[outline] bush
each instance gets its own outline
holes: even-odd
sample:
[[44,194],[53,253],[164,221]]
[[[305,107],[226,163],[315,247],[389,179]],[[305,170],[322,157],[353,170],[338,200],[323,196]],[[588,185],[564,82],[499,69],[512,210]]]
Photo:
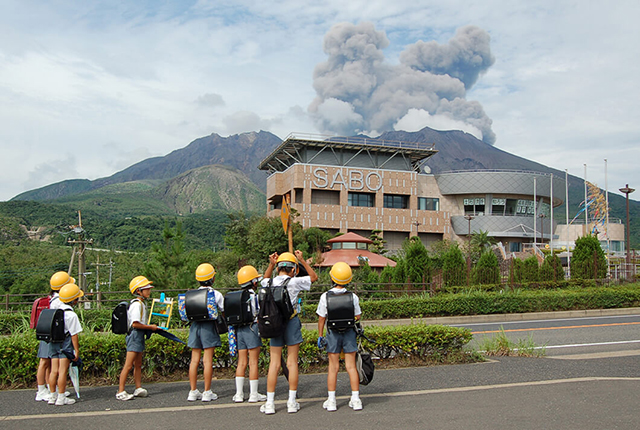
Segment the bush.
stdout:
[[491,251],[484,251],[480,257],[473,271],[473,279],[475,284],[497,284],[500,280],[500,272],[498,260],[495,254]]
[[[424,361],[431,360],[440,361],[442,358],[460,351],[471,339],[470,330],[463,328],[421,325],[401,327],[371,327],[366,329],[367,335],[375,340],[375,345],[364,341],[364,346],[382,359],[399,355]],[[84,366],[81,376],[81,381],[91,380],[111,384],[117,383],[118,377],[124,363],[126,353],[124,336],[107,333],[94,333],[84,332],[79,335],[80,353]],[[38,362],[36,354],[38,343],[33,332],[0,338],[0,388],[11,388],[34,386]],[[143,362],[143,379],[169,377],[174,374],[187,374],[191,355],[191,350],[186,346],[159,336],[152,336],[147,342]],[[303,330],[303,343],[300,349],[300,370],[304,372],[317,365],[326,363],[326,355],[318,350],[316,343],[318,332]],[[214,350],[214,365],[218,370],[231,369],[235,366],[235,360],[229,356],[227,337],[222,335],[222,346]],[[268,341],[264,340],[259,362],[262,374],[266,372],[268,367]],[[185,341],[189,333],[185,330],[175,333]]]
[[576,240],[576,245],[572,254],[571,261],[571,277],[579,279],[602,279],[606,277],[607,265],[603,250],[595,236],[587,235]]

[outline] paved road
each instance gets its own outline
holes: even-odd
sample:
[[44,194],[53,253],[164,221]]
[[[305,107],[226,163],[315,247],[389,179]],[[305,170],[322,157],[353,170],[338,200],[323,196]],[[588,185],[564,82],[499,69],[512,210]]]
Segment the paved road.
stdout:
[[[286,414],[286,387],[284,379],[280,379],[276,396],[279,401],[275,416],[263,416],[255,404],[235,404],[230,401],[235,388],[233,380],[216,380],[213,388],[221,398],[210,404],[185,402],[189,384],[183,382],[149,385],[150,398],[124,402],[114,399],[115,387],[83,388],[81,401],[74,406],[59,407],[33,402],[34,390],[0,391],[0,428],[42,428],[46,426],[69,429],[104,428],[233,428],[259,425],[264,428],[293,429],[307,428],[340,429],[349,426],[372,429],[426,428],[430,429],[459,428],[490,429],[506,427],[524,429],[637,429],[640,415],[637,405],[637,394],[640,389],[640,355],[629,354],[624,344],[609,344],[606,351],[572,350],[571,354],[551,354],[545,358],[528,358],[506,357],[480,364],[426,367],[377,371],[373,383],[361,389],[364,405],[364,411],[354,412],[347,407],[348,381],[344,372],[340,374],[338,388],[338,412],[325,412],[321,406],[326,394],[326,375],[301,375],[299,393],[302,409],[298,414]],[[634,317],[609,319],[531,322],[504,326],[551,336],[564,332],[570,333],[549,340],[562,343],[583,335],[581,330],[593,331],[594,340],[607,339],[600,329],[610,330],[609,336],[634,337],[625,331],[627,327],[636,327]],[[471,327],[475,332],[496,328],[492,325]],[[580,325],[593,327],[554,329],[548,327],[573,327]],[[261,391],[266,383],[262,378]],[[508,335],[524,333],[512,331]]]

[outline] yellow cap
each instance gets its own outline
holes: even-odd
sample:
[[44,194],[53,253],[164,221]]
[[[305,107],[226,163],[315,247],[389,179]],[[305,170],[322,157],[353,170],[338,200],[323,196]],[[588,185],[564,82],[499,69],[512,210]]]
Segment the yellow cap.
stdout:
[[152,286],[151,283],[146,277],[142,276],[138,276],[133,278],[129,285],[130,293],[135,294],[137,290],[144,288],[153,288],[153,284]]
[[195,275],[196,280],[201,282],[206,281],[211,279],[215,276],[216,272],[214,268],[211,264],[207,263],[203,263],[198,266],[196,270]]
[[343,262],[336,262],[332,267],[330,271],[330,276],[333,282],[339,285],[346,285],[350,283],[352,279],[352,269],[347,263]]
[[59,295],[60,300],[65,303],[68,303],[73,301],[84,296],[83,291],[75,284],[72,283],[64,285],[60,290]]

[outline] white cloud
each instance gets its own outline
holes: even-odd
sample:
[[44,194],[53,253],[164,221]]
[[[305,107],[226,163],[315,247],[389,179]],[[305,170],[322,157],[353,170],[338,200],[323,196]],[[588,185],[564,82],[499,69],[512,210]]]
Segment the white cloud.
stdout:
[[445,115],[431,115],[426,111],[419,109],[410,109],[404,117],[400,118],[394,126],[394,130],[401,130],[411,132],[419,131],[425,127],[429,127],[433,129],[442,131],[455,130],[460,130],[475,136],[477,139],[482,140],[482,132],[477,128],[470,124],[457,120]]

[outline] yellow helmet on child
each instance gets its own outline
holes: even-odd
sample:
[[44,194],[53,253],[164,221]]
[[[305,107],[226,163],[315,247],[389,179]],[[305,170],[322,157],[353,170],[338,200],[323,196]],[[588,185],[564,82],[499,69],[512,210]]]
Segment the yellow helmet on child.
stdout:
[[63,271],[59,271],[52,275],[50,279],[50,285],[51,289],[57,291],[61,289],[65,285],[69,283],[75,283],[75,279],[71,277],[68,273]]
[[297,274],[298,268],[298,261],[294,254],[288,252],[284,252],[278,256],[276,265],[278,269],[284,268],[288,269],[290,268],[294,268]]
[[242,287],[246,286],[252,282],[252,281],[261,277],[256,268],[250,265],[246,265],[239,270],[237,274],[238,284]]
[[352,279],[352,269],[347,263],[343,262],[336,262],[332,267],[330,271],[330,275],[331,279],[335,284],[342,285],[346,285],[350,283]]
[[211,279],[215,276],[216,272],[214,268],[211,264],[207,263],[203,263],[198,266],[195,273],[195,279],[200,282],[207,281]]
[[59,298],[62,302],[67,303],[71,302],[84,296],[83,292],[75,283],[70,283],[63,286],[60,290],[59,294]]
[[146,277],[142,276],[135,276],[131,281],[129,285],[130,293],[134,294],[140,289],[145,288],[143,287],[149,288],[153,288],[153,284],[152,286],[151,283]]

